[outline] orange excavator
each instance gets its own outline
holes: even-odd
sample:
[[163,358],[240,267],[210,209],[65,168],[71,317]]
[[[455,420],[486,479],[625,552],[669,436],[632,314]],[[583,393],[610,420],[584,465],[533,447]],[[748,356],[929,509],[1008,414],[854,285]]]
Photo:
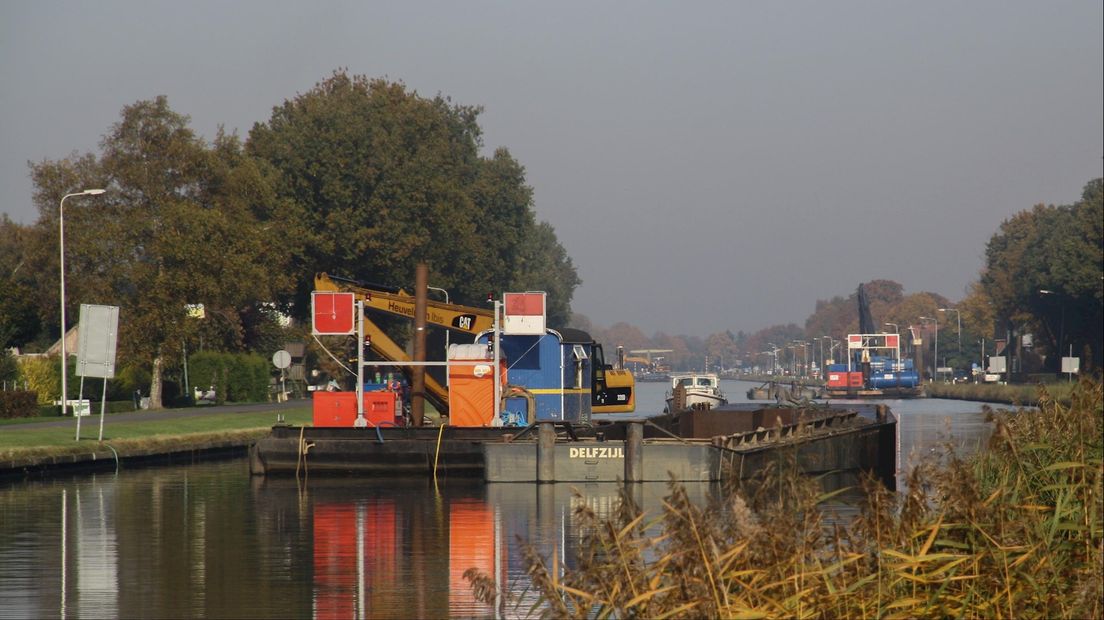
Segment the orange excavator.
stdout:
[[[592,413],[621,413],[635,411],[635,382],[633,376],[619,360],[617,367],[605,363],[602,345],[591,341]],[[370,284],[320,273],[315,275],[315,291],[352,292],[358,301],[363,301],[365,309],[387,315],[404,317],[413,320],[415,316],[415,297],[403,289]],[[490,309],[427,300],[427,324],[475,336],[494,327],[494,311]],[[369,347],[383,359],[396,362],[411,361],[404,349],[396,343],[377,325],[365,316],[364,328]],[[425,379],[426,397],[434,407],[443,412],[448,411],[448,389],[427,373]]]

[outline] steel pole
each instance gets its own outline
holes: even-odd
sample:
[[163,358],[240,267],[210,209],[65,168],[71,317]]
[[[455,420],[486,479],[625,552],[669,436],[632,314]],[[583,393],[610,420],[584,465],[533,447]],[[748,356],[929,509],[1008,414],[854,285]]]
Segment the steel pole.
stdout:
[[[86,195],[98,195],[104,193],[104,189],[88,189],[64,195],[59,202],[59,256],[60,278],[59,282],[60,296],[61,360],[61,390],[60,401],[62,417],[66,412],[67,388],[67,365],[65,297],[65,282],[64,221],[63,212],[65,200],[70,197]],[[80,441],[80,416],[76,416],[76,433],[75,440]]]
[[[414,361],[422,362],[426,360],[427,297],[428,266],[424,263],[419,263],[416,267],[415,298],[415,328],[413,352]],[[413,368],[411,403],[411,413],[415,426],[419,427],[423,425],[424,420],[425,370],[424,365]]]

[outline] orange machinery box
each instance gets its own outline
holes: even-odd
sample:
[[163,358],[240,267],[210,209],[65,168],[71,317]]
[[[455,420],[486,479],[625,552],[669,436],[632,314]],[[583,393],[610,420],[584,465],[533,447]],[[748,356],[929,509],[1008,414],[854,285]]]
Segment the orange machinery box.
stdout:
[[[313,426],[318,427],[351,427],[355,425],[357,414],[355,392],[333,392],[319,391],[314,393],[313,402]],[[387,426],[398,425],[402,419],[397,407],[396,393],[388,391],[364,392],[364,414],[369,426]]]
[[864,387],[863,372],[848,372],[849,380],[849,387],[860,388]]
[[[453,359],[449,369],[449,422],[450,426],[484,427],[493,425],[494,407],[494,376],[491,371],[493,360],[459,360]],[[502,386],[506,385],[506,368],[504,360],[500,368]]]

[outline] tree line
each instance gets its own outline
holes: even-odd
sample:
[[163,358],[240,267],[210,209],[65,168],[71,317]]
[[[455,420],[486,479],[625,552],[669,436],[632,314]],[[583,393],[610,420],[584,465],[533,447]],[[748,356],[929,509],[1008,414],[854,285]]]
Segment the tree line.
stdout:
[[[478,305],[490,290],[549,290],[549,320],[562,326],[568,320],[572,295],[581,280],[550,224],[536,220],[523,166],[503,147],[484,157],[478,107],[459,105],[442,96],[425,97],[397,82],[335,72],[310,90],[275,106],[268,121],[255,123],[244,140],[221,129],[209,142],[192,131],[189,117],[173,110],[164,96],[127,105],[101,140],[99,151],[30,163],[38,220],[27,226],[0,218],[0,345],[42,352],[59,338],[59,220],[63,195],[89,188],[107,189],[103,195],[71,197],[64,204],[67,317],[75,317],[82,302],[120,306],[119,360],[148,369],[151,406],[160,407],[164,374],[178,372],[187,350],[244,351],[269,355],[291,336],[278,324],[281,313],[308,323],[313,274],[322,271],[366,281],[410,287],[417,262],[429,264],[431,285],[448,290],[452,302]],[[204,319],[189,318],[185,308],[203,303]],[[11,375],[11,361],[4,361],[0,373]]]
[[[23,226],[0,214],[0,347],[43,352],[60,337],[58,229],[62,196],[88,188],[105,188],[104,195],[72,198],[65,204],[66,316],[75,317],[82,302],[121,306],[119,356],[149,387],[152,405],[160,405],[165,373],[178,375],[188,350],[270,353],[298,335],[279,326],[281,314],[307,322],[313,275],[318,270],[380,284],[410,286],[416,263],[429,263],[431,285],[448,290],[451,301],[478,306],[491,290],[547,290],[550,325],[584,328],[609,347],[671,349],[665,357],[676,369],[748,367],[817,356],[841,358],[838,341],[859,330],[855,294],[817,301],[804,324],[773,325],[752,333],[725,331],[702,337],[659,333],[649,336],[626,322],[603,328],[571,312],[571,299],[581,279],[549,223],[537,221],[523,166],[503,147],[483,156],[479,107],[460,105],[443,96],[423,97],[399,82],[335,72],[310,90],[285,101],[243,138],[220,129],[210,142],[197,135],[164,96],[127,105],[101,140],[99,151],[30,163],[38,220]],[[1021,371],[1057,370],[1060,352],[1076,354],[1098,366],[1102,363],[1102,181],[1095,178],[1074,205],[1038,205],[1002,222],[986,247],[985,263],[963,299],[955,302],[931,292],[905,293],[901,284],[885,279],[863,283],[875,318],[902,332],[914,327],[930,344],[937,324],[942,342],[939,364],[961,367],[1013,342]],[[11,358],[0,354],[0,380],[14,376]],[[184,309],[203,303],[206,317],[192,320]],[[398,323],[389,326],[402,341],[409,326]]]
[[[1099,368],[1104,362],[1104,315],[1104,232],[1104,181],[1098,177],[1085,185],[1080,200],[1070,205],[1038,205],[1019,212],[1001,223],[986,245],[985,263],[961,300],[953,301],[934,292],[905,293],[903,285],[891,280],[875,280],[862,283],[879,331],[907,333],[911,330],[920,338],[928,361],[934,359],[938,328],[938,365],[964,369],[982,361],[983,356],[1008,355],[1012,364],[1010,369],[1022,376],[1060,371],[1060,357],[1071,354],[1082,359],[1082,368]],[[669,349],[664,361],[677,370],[768,367],[777,362],[787,368],[815,359],[844,359],[839,342],[859,330],[857,291],[817,302],[804,324],[775,324],[752,333],[723,331],[704,338],[660,333],[648,336],[634,326],[619,322],[607,328],[593,324],[586,316],[574,316],[575,325],[588,330],[608,346],[621,345],[627,349]]]

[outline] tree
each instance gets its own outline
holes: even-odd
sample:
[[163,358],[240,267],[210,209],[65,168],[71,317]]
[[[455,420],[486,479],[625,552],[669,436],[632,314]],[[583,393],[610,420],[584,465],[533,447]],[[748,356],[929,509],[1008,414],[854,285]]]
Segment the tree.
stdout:
[[[161,407],[163,372],[169,359],[176,359],[186,340],[212,325],[201,326],[185,319],[185,305],[203,303],[209,316],[220,317],[221,342],[216,347],[245,348],[240,313],[276,295],[286,279],[281,250],[259,222],[272,216],[273,197],[257,167],[243,155],[239,140],[220,132],[211,146],[191,131],[188,118],[171,110],[165,96],[124,107],[120,120],[102,140],[100,158],[90,155],[32,165],[40,232],[57,230],[57,206],[61,196],[76,187],[106,187],[109,191],[94,204],[66,209],[67,314],[72,317],[81,302],[120,305],[120,348],[124,355],[151,367],[150,407]],[[47,273],[57,274],[56,261]]]
[[[1047,351],[1057,354],[1064,344],[1075,343],[1089,347],[1091,360],[1100,365],[1104,298],[1100,276],[1104,268],[1104,213],[1101,178],[1086,184],[1080,201],[1073,205],[1061,206],[1037,205],[1031,209],[1020,212],[1003,222],[986,247],[986,264],[980,280],[986,294],[992,300],[1000,325],[999,332],[1019,327],[1043,335]],[[1059,355],[1051,354],[1047,365],[1053,370],[1057,369]]]
[[0,291],[5,292],[0,297],[0,352],[12,346],[20,347],[36,337],[41,325],[34,302],[32,278],[33,270],[27,266],[26,250],[29,238],[28,228],[11,221],[7,215],[3,213],[0,217]]
[[502,148],[490,158],[480,157],[481,137],[477,107],[454,105],[446,97],[424,98],[399,83],[336,72],[313,89],[275,108],[268,122],[253,125],[246,149],[272,171],[277,194],[293,208],[303,246],[293,255],[294,275],[298,283],[295,304],[297,314],[305,317],[312,273],[324,270],[382,284],[409,286],[417,263],[424,262],[430,266],[430,284],[448,289],[453,301],[481,305],[486,294],[508,288],[548,290],[551,325],[565,325],[569,319],[569,303],[579,278],[550,225],[534,223],[531,189],[524,184],[524,169]]

